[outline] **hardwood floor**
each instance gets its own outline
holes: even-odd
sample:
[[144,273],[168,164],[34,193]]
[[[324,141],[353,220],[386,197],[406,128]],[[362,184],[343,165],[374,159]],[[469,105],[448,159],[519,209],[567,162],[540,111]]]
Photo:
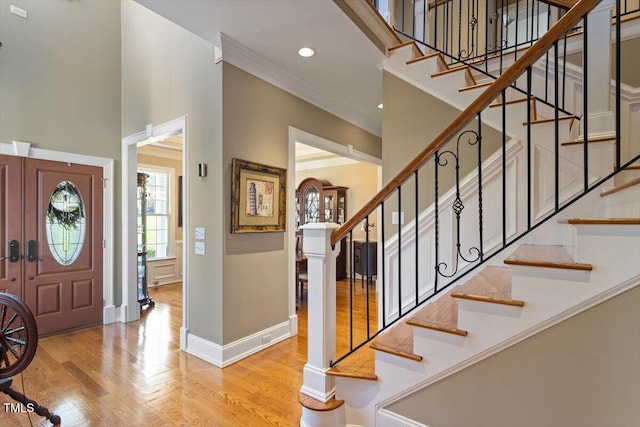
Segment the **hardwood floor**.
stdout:
[[[223,369],[214,366],[179,350],[179,329],[181,321],[181,284],[150,289],[150,294],[156,303],[155,307],[145,312],[137,322],[99,326],[40,339],[36,355],[32,363],[24,372],[25,394],[62,417],[62,426],[127,426],[170,425],[208,426],[298,426],[301,411],[298,396],[302,381],[302,370],[307,358],[307,343],[306,288],[303,293],[298,312],[299,334]],[[349,346],[344,327],[349,324],[348,310],[348,282],[338,282],[338,348]],[[0,410],[0,426],[30,426],[27,414],[6,412],[3,406]],[[362,289],[359,283],[354,286],[354,305],[361,313],[365,308],[366,287]],[[370,326],[375,324],[375,293],[370,286]],[[366,321],[354,321],[358,336],[366,336]],[[50,426],[49,422],[31,413],[33,425]],[[14,389],[23,392],[19,375],[14,380]],[[7,396],[0,393],[0,403],[15,403]]]

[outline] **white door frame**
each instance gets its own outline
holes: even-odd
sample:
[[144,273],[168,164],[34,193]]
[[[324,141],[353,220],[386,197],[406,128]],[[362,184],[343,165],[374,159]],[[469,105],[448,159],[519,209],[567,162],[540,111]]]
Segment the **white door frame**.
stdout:
[[292,208],[287,209],[287,219],[288,229],[292,231],[289,234],[289,306],[290,332],[292,337],[297,334],[296,293],[295,273],[296,265],[295,240],[295,232],[296,228],[295,219],[295,143],[298,142],[324,150],[341,156],[360,161],[372,163],[378,165],[378,191],[381,187],[381,175],[382,159],[378,158],[357,150],[351,145],[343,145],[293,127],[289,125],[289,157],[288,162],[289,178],[287,181],[287,197],[286,204]]
[[0,154],[34,159],[55,161],[100,167],[103,169],[103,284],[103,324],[113,323],[117,321],[117,312],[114,303],[114,286],[113,277],[114,255],[114,212],[113,208],[114,194],[114,159],[64,152],[32,147],[30,142],[13,141],[12,143],[0,143]]
[[187,116],[183,116],[169,122],[158,125],[148,124],[145,130],[126,137],[122,139],[122,295],[121,318],[124,323],[139,320],[140,314],[139,304],[137,300],[137,275],[136,221],[137,161],[137,149],[138,143],[149,140],[162,140],[172,135],[183,134],[182,160],[183,168],[183,208],[186,212],[183,216],[183,264],[182,309],[183,317],[180,332],[180,350],[186,350],[186,334],[188,330],[188,303],[187,292],[188,282],[187,256],[190,243],[187,206],[188,196],[188,149]]

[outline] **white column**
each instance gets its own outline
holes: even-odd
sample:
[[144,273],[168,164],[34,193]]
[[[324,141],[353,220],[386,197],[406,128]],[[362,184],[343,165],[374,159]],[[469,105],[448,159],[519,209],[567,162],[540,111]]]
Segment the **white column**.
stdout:
[[[612,11],[615,6],[615,0],[603,0],[588,16],[588,26],[587,30],[588,76],[587,86],[588,90],[588,113],[587,111],[589,137],[610,136],[615,133],[615,118],[611,104],[611,62],[613,58],[612,47]],[[584,128],[579,132],[584,135]]]
[[302,226],[303,232],[303,251],[307,258],[308,284],[308,360],[303,371],[303,382],[301,393],[325,403],[333,398],[335,394],[335,382],[333,377],[326,375],[326,371],[330,368],[330,362],[335,359],[336,323],[336,258],[340,250],[340,245],[336,245],[336,249],[331,249],[331,233],[340,226],[332,223],[310,223]]

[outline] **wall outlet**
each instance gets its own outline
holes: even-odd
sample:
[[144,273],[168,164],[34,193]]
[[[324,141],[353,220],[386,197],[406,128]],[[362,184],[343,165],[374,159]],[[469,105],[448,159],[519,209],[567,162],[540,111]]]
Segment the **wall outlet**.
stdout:
[[194,250],[196,255],[205,255],[205,242],[197,241],[196,243],[195,241],[195,246]]

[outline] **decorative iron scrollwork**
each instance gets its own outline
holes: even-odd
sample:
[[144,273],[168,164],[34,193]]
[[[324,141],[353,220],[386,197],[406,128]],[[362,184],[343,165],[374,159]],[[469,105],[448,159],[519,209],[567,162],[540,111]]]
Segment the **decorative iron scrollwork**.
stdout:
[[456,254],[453,271],[449,274],[444,272],[449,268],[446,262],[437,262],[436,267],[437,274],[447,278],[453,277],[458,272],[459,268],[460,259],[468,263],[472,263],[477,261],[481,258],[482,254],[481,250],[474,246],[469,248],[467,257],[462,253],[460,234],[460,227],[461,215],[464,209],[464,204],[461,198],[460,191],[460,143],[467,134],[466,143],[471,146],[478,144],[481,138],[478,133],[472,130],[466,130],[459,135],[456,142],[455,152],[447,150],[436,153],[435,158],[436,167],[446,167],[449,163],[449,157],[453,160],[455,167],[455,199],[452,205],[452,210],[455,214],[456,218]]

